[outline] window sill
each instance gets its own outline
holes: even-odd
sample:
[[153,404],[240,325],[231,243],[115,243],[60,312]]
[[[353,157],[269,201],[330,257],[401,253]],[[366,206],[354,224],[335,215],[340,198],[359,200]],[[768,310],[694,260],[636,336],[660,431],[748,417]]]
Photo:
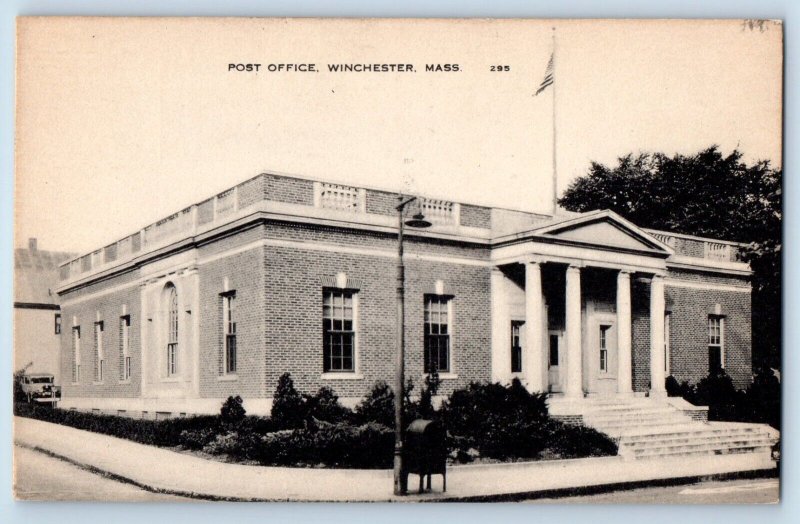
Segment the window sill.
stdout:
[[[442,372],[440,373],[439,374],[439,379],[442,380],[454,380],[459,378],[459,375],[457,373],[447,372]],[[429,376],[429,374],[425,373],[423,373],[422,378],[423,380]]]
[[131,380],[129,379],[119,380],[119,384],[125,385],[126,384],[131,384]]
[[165,383],[177,383],[182,381],[183,380],[179,377],[169,377],[165,378],[161,378],[160,382]]
[[92,384],[93,385],[97,386],[98,385],[103,385],[106,383],[103,381],[93,381]]
[[221,375],[217,377],[217,381],[222,382],[229,382],[238,381],[238,375],[232,374],[227,374],[225,375]]
[[329,372],[321,374],[321,379],[326,380],[363,380],[364,378],[363,374],[351,372]]

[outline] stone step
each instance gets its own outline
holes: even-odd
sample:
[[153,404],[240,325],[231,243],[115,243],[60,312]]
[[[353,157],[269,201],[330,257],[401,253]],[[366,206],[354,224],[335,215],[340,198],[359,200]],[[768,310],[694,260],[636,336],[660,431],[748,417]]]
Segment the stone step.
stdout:
[[599,426],[627,424],[638,424],[663,420],[666,425],[675,422],[688,422],[692,419],[679,412],[673,412],[669,413],[643,413],[638,416],[612,417],[605,415],[587,415],[582,418],[588,424],[594,424]]
[[628,417],[649,414],[672,413],[680,413],[680,411],[670,406],[655,406],[651,407],[633,408],[632,407],[608,409],[594,409],[588,410],[584,413],[584,417],[595,416],[622,417]]
[[634,451],[633,457],[639,459],[656,457],[679,456],[704,455],[715,455],[739,453],[745,453],[766,452],[770,451],[772,445],[768,439],[764,439],[759,441],[752,441],[719,445],[712,444],[706,445],[676,446],[667,448],[639,450]]
[[690,446],[702,443],[709,444],[720,444],[745,442],[750,440],[757,441],[763,440],[770,441],[775,441],[765,434],[730,434],[728,435],[711,435],[671,438],[655,438],[651,440],[642,440],[630,442],[623,440],[619,441],[619,447],[631,451],[679,446]]
[[765,431],[757,427],[745,427],[722,425],[699,423],[693,423],[677,427],[673,425],[645,428],[634,428],[629,432],[619,435],[623,439],[628,442],[632,442],[642,440],[651,440],[655,438],[676,438],[695,437],[738,434],[740,435],[765,433]]
[[665,428],[685,425],[689,419],[679,415],[680,416],[624,421],[612,421],[601,423],[586,420],[586,424],[597,429],[602,432],[609,432],[621,435],[631,431],[641,430],[641,432],[655,428],[657,433],[663,428]]

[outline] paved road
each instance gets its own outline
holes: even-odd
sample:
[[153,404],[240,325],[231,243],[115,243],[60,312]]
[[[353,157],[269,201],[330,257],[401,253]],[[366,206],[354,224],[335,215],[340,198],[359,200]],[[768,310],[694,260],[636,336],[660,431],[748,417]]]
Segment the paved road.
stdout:
[[66,462],[37,451],[15,446],[14,450],[16,471],[14,487],[17,498],[25,500],[61,500],[102,501],[108,500],[121,501],[191,501],[184,498],[147,492],[135,486],[109,479],[82,469]]
[[752,479],[750,480],[712,481],[678,486],[645,488],[601,494],[552,499],[536,499],[529,502],[544,503],[636,504],[658,503],[663,504],[765,504],[779,502],[779,479]]

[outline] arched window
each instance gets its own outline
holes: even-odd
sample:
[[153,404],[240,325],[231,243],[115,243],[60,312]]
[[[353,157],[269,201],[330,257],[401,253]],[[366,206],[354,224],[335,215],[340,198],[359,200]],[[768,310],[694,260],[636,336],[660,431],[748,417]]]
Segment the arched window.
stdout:
[[178,309],[177,290],[173,284],[168,284],[166,289],[168,310],[167,323],[168,336],[167,339],[167,376],[174,376],[177,372],[178,331]]

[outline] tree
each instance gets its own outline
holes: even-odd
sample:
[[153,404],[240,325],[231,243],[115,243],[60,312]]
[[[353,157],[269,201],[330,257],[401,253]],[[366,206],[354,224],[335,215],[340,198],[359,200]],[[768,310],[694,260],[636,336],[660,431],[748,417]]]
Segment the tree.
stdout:
[[782,170],[772,168],[769,161],[759,161],[749,165],[742,161],[742,154],[737,149],[725,157],[716,146],[712,146],[693,155],[675,155],[671,157],[661,153],[629,154],[620,158],[614,168],[592,161],[588,174],[573,181],[558,203],[566,209],[580,212],[598,209],[609,209],[639,225],[650,228],[747,243],[739,257],[750,264],[754,272],[752,280],[753,362],[756,369],[780,366],[781,300],[781,270]]

